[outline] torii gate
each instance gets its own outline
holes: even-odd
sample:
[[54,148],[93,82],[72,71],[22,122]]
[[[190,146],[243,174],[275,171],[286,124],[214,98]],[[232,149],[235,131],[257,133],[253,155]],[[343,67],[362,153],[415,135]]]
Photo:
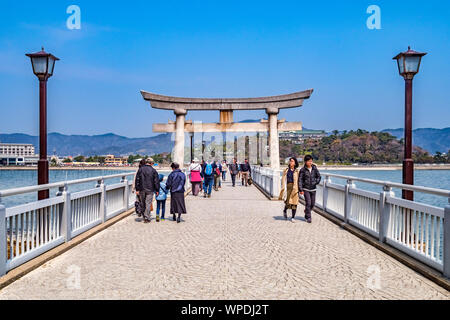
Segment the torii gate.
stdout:
[[[309,99],[314,89],[309,90],[283,95],[254,98],[187,98],[166,96],[143,91],[141,93],[144,99],[150,102],[152,108],[171,110],[175,113],[176,117],[175,123],[169,121],[169,124],[153,124],[153,132],[175,132],[174,161],[182,165],[184,162],[185,132],[240,132],[244,131],[263,132],[269,132],[269,143],[270,161],[272,169],[279,169],[280,165],[279,156],[279,131],[291,131],[302,130],[302,122],[285,122],[284,120],[278,121],[278,117],[279,109],[300,107],[303,103],[304,99]],[[258,123],[233,123],[233,110],[258,110],[265,109],[269,119],[266,121],[262,120]],[[197,111],[206,110],[216,110],[220,111],[220,123],[208,123],[194,124],[190,121],[186,122],[185,118],[188,110],[193,110]]]

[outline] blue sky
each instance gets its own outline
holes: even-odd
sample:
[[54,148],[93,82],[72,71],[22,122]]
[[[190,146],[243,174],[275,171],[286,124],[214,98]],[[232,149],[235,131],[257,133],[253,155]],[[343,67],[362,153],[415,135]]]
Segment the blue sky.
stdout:
[[[404,81],[399,75],[392,57],[410,45],[414,50],[429,52],[423,61],[420,73],[414,80],[413,127],[450,127],[450,62],[450,1],[343,1],[128,1],[3,1],[0,10],[0,133],[20,132],[38,135],[38,84],[25,53],[39,51],[41,47],[61,58],[48,85],[48,131],[69,134],[101,134],[111,132],[130,137],[152,136],[151,124],[175,118],[172,112],[152,109],[139,93],[141,89],[167,95],[195,97],[250,97],[282,94],[314,88],[314,95],[300,108],[281,111],[280,117],[292,121],[302,121],[305,127],[328,130],[358,129],[377,130],[403,127],[404,97]],[[73,3],[81,8],[81,30],[68,30],[66,8]],[[368,5],[381,7],[381,30],[369,30],[366,25]],[[187,119],[218,122],[218,112],[190,112]],[[264,118],[264,111],[235,112],[235,120]]]

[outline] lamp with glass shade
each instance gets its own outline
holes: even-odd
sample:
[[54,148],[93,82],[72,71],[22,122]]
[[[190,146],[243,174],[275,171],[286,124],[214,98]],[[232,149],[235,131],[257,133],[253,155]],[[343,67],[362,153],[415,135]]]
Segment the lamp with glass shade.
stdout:
[[[414,76],[419,72],[422,57],[426,55],[426,53],[417,52],[408,47],[408,50],[397,55],[392,59],[397,60],[398,69],[400,74],[405,79],[405,109],[404,142],[403,179],[403,184],[407,184],[414,185],[414,162],[412,158],[412,84]],[[402,190],[402,198],[404,199],[414,201],[414,196],[413,191],[407,190]]]
[[[39,145],[40,155],[38,163],[38,185],[44,185],[49,183],[49,166],[47,156],[47,80],[53,75],[55,62],[59,60],[57,57],[44,51],[44,47],[40,52],[25,54],[30,58],[34,74],[38,77],[39,81]],[[38,200],[41,200],[49,198],[49,189],[45,190],[38,191]]]

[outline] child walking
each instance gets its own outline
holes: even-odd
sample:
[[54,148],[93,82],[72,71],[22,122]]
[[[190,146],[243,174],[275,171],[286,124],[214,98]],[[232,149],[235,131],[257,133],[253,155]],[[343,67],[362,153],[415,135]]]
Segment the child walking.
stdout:
[[157,203],[156,214],[156,221],[159,222],[160,220],[160,211],[161,213],[161,221],[165,221],[165,208],[167,197],[167,196],[169,192],[166,187],[166,183],[163,182],[164,178],[164,174],[159,174],[159,178],[160,184],[159,194],[156,198]]

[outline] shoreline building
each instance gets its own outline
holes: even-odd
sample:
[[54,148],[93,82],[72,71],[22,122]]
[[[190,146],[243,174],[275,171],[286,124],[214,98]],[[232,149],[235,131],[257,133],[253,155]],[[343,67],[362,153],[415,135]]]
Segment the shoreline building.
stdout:
[[116,157],[113,155],[106,155],[105,160],[105,165],[110,166],[121,166],[126,165],[128,161],[128,157]]
[[279,137],[281,141],[289,141],[295,144],[303,144],[306,139],[312,139],[317,140],[322,139],[322,138],[327,136],[327,133],[323,130],[315,130],[305,129],[307,130],[291,131],[281,132],[279,133]]
[[39,159],[39,155],[35,154],[35,149],[34,145],[30,144],[10,143],[0,143],[0,165],[6,166],[11,165],[37,165]]

